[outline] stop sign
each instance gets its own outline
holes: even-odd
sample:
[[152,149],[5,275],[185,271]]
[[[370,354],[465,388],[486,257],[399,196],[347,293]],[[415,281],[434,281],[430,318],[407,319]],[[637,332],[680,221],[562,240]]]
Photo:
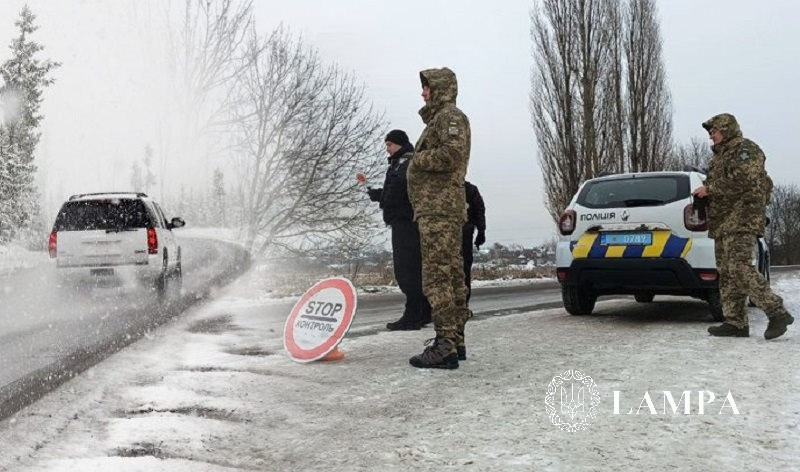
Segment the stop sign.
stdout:
[[323,358],[339,344],[349,328],[356,310],[357,300],[355,290],[351,282],[344,278],[329,278],[319,282],[309,289],[294,306],[284,326],[284,346],[292,359],[298,362],[305,363]]

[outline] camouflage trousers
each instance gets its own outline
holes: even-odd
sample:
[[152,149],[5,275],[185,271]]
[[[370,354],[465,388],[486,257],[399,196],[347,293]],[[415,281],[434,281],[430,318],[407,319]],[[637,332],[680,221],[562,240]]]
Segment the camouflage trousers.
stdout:
[[787,313],[783,305],[782,299],[771,290],[769,284],[753,265],[753,252],[756,236],[751,234],[730,234],[715,238],[715,255],[720,278],[719,282],[721,299],[726,322],[739,328],[743,328],[749,324],[745,303],[748,296],[760,308],[764,311],[769,318]]
[[435,329],[438,336],[461,340],[465,323],[470,315],[467,305],[467,289],[465,283],[461,250],[463,221],[456,218],[448,218],[426,216],[416,218],[419,226],[422,261],[422,277],[423,291],[431,306]]

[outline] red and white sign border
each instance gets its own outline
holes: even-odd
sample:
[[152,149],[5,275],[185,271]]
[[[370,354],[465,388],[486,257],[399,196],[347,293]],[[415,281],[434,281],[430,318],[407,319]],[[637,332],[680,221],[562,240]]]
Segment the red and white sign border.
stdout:
[[[318,282],[307,291],[294,306],[284,326],[284,347],[292,359],[301,363],[306,363],[321,359],[337,347],[350,327],[357,307],[356,291],[352,283],[346,278],[336,277],[322,280]],[[345,300],[343,320],[333,334],[322,344],[312,349],[303,349],[294,340],[294,325],[302,307],[315,295],[321,291],[330,288],[338,289],[344,296]]]

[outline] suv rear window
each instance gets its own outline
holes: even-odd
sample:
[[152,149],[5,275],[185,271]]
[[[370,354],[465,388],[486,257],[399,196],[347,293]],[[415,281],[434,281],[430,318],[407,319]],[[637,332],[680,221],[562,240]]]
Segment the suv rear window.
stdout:
[[110,199],[106,200],[91,200],[67,202],[63,205],[56,219],[54,231],[114,230],[130,229],[151,227],[151,219],[142,201],[131,199]]
[[587,183],[578,196],[577,203],[587,208],[617,208],[624,207],[657,206],[677,201],[689,197],[690,193],[690,184],[688,175],[659,175],[661,176],[629,177],[617,179],[607,179]]

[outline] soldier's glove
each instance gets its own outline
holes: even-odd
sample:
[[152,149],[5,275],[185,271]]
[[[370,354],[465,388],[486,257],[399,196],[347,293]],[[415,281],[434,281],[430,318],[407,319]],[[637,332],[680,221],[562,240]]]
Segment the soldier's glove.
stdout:
[[379,202],[380,201],[382,197],[382,193],[383,189],[381,188],[369,188],[368,187],[367,192],[371,201],[375,202]]
[[701,220],[706,220],[707,214],[708,197],[700,198],[696,195],[693,195],[693,210],[697,212],[698,218]]
[[475,245],[478,250],[482,244],[483,245],[486,241],[485,231],[483,230],[479,230],[476,237],[475,241]]

